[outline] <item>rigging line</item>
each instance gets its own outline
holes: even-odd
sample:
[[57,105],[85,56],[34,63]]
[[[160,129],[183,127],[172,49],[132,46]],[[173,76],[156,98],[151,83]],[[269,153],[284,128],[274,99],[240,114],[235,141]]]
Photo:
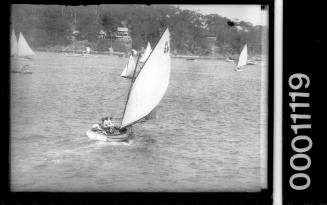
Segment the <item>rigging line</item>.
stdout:
[[122,119],[123,120],[127,106],[128,101],[130,96],[131,89],[135,80],[134,78],[135,76],[136,71],[140,56],[140,53],[139,53],[135,67],[131,81],[130,87],[128,93],[127,99],[126,100],[123,114]]

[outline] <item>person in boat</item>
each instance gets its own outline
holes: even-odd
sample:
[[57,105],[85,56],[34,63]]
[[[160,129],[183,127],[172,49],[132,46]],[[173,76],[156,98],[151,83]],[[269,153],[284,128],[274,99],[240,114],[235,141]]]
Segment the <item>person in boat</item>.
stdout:
[[103,122],[103,126],[107,132],[107,129],[110,134],[113,133],[114,129],[114,125],[111,120],[112,120],[112,117],[108,118],[109,117],[106,117]]

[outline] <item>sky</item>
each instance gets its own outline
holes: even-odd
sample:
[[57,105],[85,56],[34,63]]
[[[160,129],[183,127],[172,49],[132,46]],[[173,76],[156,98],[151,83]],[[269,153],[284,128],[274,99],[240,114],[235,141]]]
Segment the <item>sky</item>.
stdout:
[[261,6],[259,5],[177,5],[182,9],[186,9],[196,11],[201,13],[205,15],[210,14],[218,14],[224,17],[226,17],[232,20],[238,19],[242,21],[250,22],[254,25],[267,25],[268,23],[268,14],[267,10],[265,10],[261,11]]

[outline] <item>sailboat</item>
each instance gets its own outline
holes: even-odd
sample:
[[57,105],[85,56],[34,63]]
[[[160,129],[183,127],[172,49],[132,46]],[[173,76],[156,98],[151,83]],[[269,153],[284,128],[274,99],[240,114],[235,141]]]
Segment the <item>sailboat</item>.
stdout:
[[[169,84],[171,64],[170,53],[170,34],[168,28],[167,28],[141,68],[137,76],[136,75],[136,69],[134,69],[130,87],[123,114],[120,126],[115,128],[113,133],[108,134],[100,130],[92,129],[87,131],[86,134],[90,139],[113,142],[128,140],[131,135],[131,128],[135,123],[144,122],[144,120],[160,102],[164,95],[167,89]],[[137,68],[138,60],[135,67]],[[138,61],[139,60],[140,56],[139,54]]]
[[237,65],[235,71],[242,71],[241,68],[241,67],[246,65],[248,60],[247,48],[247,44],[245,44],[240,54]]
[[133,55],[131,55],[127,64],[121,74],[121,77],[127,78],[131,78],[133,77],[134,69],[136,68],[136,64],[132,56]]
[[16,56],[18,52],[18,45],[16,35],[15,36],[15,32],[16,31],[12,30],[11,39],[11,43],[10,52],[11,56]]
[[[18,57],[28,58],[28,56],[33,55],[34,55],[34,53],[32,49],[30,48],[21,32],[19,36],[18,42],[17,42],[14,30],[12,31],[11,42],[11,56],[13,56],[15,60],[17,56]],[[28,74],[32,74],[32,71],[29,70],[29,65],[21,65],[17,68],[12,70],[11,72],[13,73]]]
[[12,73],[23,74],[32,74],[32,71],[28,70],[28,67],[30,66],[26,65],[22,65],[18,68],[20,69],[13,70],[11,71]]
[[150,54],[152,50],[151,47],[150,43],[148,42],[146,49],[143,54],[140,60],[141,63],[144,63],[146,61]]
[[28,44],[24,37],[22,33],[20,33],[18,43],[18,50],[17,55],[20,57],[24,57],[28,56],[33,55],[35,54]]

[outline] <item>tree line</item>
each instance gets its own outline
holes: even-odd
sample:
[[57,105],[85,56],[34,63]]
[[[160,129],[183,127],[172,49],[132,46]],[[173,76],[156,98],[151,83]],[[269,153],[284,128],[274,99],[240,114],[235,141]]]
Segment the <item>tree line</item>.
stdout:
[[[22,32],[31,46],[35,48],[48,48],[56,46],[66,46],[72,43],[71,35],[74,30],[78,30],[81,34],[79,40],[87,40],[92,46],[94,50],[103,50],[103,39],[98,39],[98,34],[100,30],[105,31],[107,35],[105,41],[110,43],[110,40],[114,39],[117,27],[128,27],[131,32],[132,44],[133,49],[139,50],[141,47],[145,47],[148,41],[154,46],[163,31],[169,26],[171,36],[171,48],[172,52],[180,54],[207,54],[211,51],[209,44],[214,44],[218,53],[224,54],[229,53],[231,54],[238,53],[243,45],[247,42],[250,52],[255,53],[260,53],[262,48],[262,42],[266,42],[263,38],[267,38],[267,26],[255,26],[248,22],[241,21],[236,23],[228,19],[217,14],[204,15],[194,11],[180,9],[178,6],[166,5],[100,5],[78,6],[54,5],[11,5],[11,27],[17,32]],[[207,43],[210,36],[216,37],[215,41]]]

